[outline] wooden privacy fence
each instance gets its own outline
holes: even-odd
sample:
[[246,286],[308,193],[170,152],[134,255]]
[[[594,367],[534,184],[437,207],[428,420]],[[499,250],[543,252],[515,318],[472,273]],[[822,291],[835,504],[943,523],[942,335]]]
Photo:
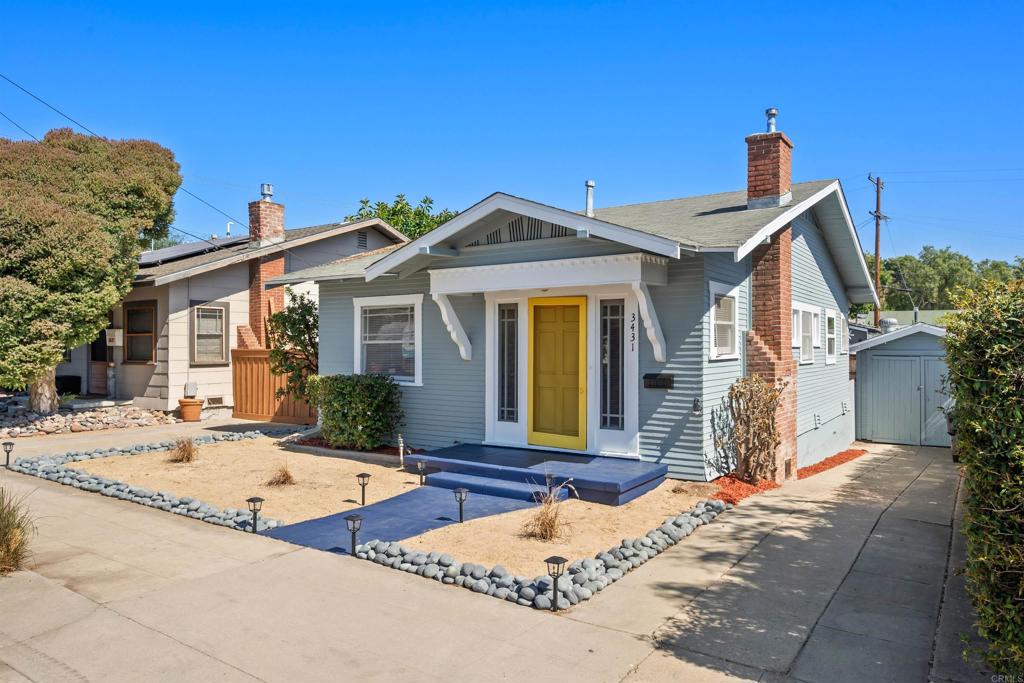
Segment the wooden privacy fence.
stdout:
[[316,420],[316,411],[304,400],[296,400],[288,395],[277,399],[277,388],[286,388],[286,376],[273,374],[270,369],[269,349],[233,349],[231,353],[232,359],[232,375],[234,403],[233,414],[235,418],[280,422],[296,424],[314,424]]

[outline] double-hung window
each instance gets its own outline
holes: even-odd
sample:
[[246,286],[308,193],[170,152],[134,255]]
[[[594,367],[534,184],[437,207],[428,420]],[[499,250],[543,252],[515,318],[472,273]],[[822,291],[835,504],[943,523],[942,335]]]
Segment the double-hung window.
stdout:
[[403,385],[419,385],[422,381],[422,325],[421,316],[422,294],[376,297],[353,298],[354,312],[355,347],[354,370],[359,373],[387,375]]
[[191,334],[190,345],[191,365],[218,365],[227,363],[229,351],[229,335],[228,306],[223,303],[209,303],[193,302],[191,310],[190,330]]
[[145,302],[132,302],[124,304],[124,343],[124,363],[155,363],[156,335],[156,301]]
[[820,309],[809,305],[794,303],[792,307],[792,347],[800,350],[798,356],[800,364],[809,364],[814,362],[815,348],[821,346],[820,320]]
[[837,321],[835,312],[827,309],[825,317],[826,321],[825,332],[825,360],[826,364],[835,364],[837,353]]
[[737,290],[720,283],[710,282],[711,324],[711,339],[710,358],[719,360],[730,359],[735,359],[739,357],[738,343],[739,332],[738,317],[738,301]]

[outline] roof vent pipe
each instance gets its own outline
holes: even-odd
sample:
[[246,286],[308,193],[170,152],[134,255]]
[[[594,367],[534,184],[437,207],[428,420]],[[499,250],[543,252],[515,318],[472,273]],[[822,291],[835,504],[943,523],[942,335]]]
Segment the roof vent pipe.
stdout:
[[596,184],[594,180],[590,179],[585,181],[586,191],[586,206],[585,215],[588,217],[594,217],[594,212],[593,200],[594,194],[594,188]]
[[778,114],[778,109],[774,107],[766,109],[765,113],[767,120],[767,132],[772,133],[776,132],[776,118]]
[[270,201],[273,195],[273,188],[272,184],[268,183],[261,183],[260,189],[261,197],[262,201]]

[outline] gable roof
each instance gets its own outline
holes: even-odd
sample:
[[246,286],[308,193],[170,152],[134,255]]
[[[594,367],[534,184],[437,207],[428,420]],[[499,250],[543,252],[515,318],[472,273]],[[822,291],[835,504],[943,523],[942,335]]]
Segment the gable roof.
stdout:
[[279,251],[358,230],[373,228],[403,244],[409,239],[381,219],[371,218],[358,221],[333,223],[286,230],[284,241],[262,247],[252,248],[248,238],[226,240],[215,248],[182,258],[173,258],[166,262],[152,259],[158,252],[150,252],[144,264],[139,267],[133,282],[133,286],[157,286]]
[[919,333],[929,334],[939,338],[943,337],[947,334],[945,328],[935,326],[925,323],[919,323],[907,327],[884,334],[871,337],[861,342],[850,345],[849,350],[852,353],[867,349]]
[[403,245],[400,243],[352,255],[331,262],[300,270],[274,278],[266,282],[266,287],[271,287],[286,284],[296,284],[312,280],[318,282],[335,280],[356,279],[363,279],[366,268]]

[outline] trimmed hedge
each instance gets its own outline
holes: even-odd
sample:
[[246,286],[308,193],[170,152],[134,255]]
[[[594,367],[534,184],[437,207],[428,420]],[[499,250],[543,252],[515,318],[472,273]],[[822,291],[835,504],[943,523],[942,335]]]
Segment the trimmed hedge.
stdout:
[[983,657],[996,673],[1024,672],[1024,280],[1003,284],[988,282],[957,297],[955,303],[960,312],[950,317],[945,339],[952,392],[957,407],[954,415],[957,444],[967,492],[963,529],[968,545],[968,557],[964,575],[977,613],[977,632],[990,643]]
[[321,416],[321,435],[334,447],[359,450],[370,450],[389,443],[402,420],[403,414],[400,406],[401,394],[398,385],[388,376],[373,374],[356,374],[352,375],[312,376],[308,382],[309,396]]

